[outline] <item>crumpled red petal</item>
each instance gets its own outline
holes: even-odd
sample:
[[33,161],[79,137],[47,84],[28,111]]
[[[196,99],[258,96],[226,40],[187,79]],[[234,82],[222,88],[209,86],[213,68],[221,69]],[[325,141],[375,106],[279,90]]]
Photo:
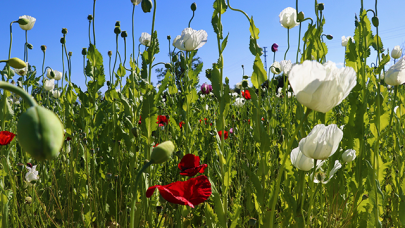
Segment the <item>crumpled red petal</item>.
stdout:
[[0,145],[7,145],[12,141],[15,136],[15,134],[11,132],[7,131],[1,131],[0,134]]
[[207,200],[210,196],[212,194],[211,185],[207,177],[202,175],[194,178],[190,178],[189,180],[185,181],[178,181],[164,186],[158,185],[153,186],[148,188],[146,192],[146,197],[151,197],[157,187],[162,197],[169,202],[182,205],[187,205],[193,208],[199,204]]
[[205,169],[208,165],[206,164],[200,165],[200,160],[199,156],[196,156],[192,154],[186,154],[181,160],[179,164],[178,163],[178,167],[181,171],[180,174],[184,176],[194,176],[198,173],[204,173]]

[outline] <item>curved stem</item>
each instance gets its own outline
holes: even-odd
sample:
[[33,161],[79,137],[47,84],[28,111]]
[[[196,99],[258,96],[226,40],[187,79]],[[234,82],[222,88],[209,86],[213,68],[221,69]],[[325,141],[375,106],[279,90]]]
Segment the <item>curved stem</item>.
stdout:
[[9,50],[8,59],[12,58],[11,57],[11,53],[12,41],[13,40],[12,37],[12,24],[18,21],[14,21],[10,23],[10,41]]
[[28,106],[31,107],[38,105],[36,102],[26,91],[19,87],[13,85],[7,82],[1,81],[0,82],[0,88],[3,89],[7,90],[16,94],[26,101]]
[[93,24],[92,22],[93,26],[93,34],[94,46],[96,46],[96,41],[95,26],[95,8],[96,0],[94,0],[93,7]]
[[289,37],[289,30],[291,29],[287,29],[287,37],[288,47],[286,51],[284,56],[284,60],[286,60],[286,56],[288,51],[289,51],[290,46]]
[[113,76],[114,74],[115,68],[118,55],[118,34],[116,34],[116,52],[115,59],[112,71]]
[[190,28],[191,21],[192,21],[195,15],[195,11],[193,11],[193,15],[189,22],[188,27]]

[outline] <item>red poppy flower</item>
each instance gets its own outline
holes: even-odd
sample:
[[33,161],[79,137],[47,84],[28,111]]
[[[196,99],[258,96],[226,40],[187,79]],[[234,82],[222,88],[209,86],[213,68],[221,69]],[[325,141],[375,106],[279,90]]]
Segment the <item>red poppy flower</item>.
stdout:
[[187,205],[193,208],[197,205],[207,200],[210,196],[212,194],[211,185],[207,177],[203,175],[193,178],[188,179],[190,180],[184,181],[178,181],[164,186],[158,185],[153,186],[148,188],[146,192],[146,197],[151,197],[157,187],[162,197],[169,202],[182,205]]
[[138,122],[139,125],[143,122],[141,121],[142,119],[140,115],[140,118]]
[[163,115],[159,115],[157,118],[158,121],[155,123],[159,124],[159,127],[161,127],[168,124],[168,120],[169,121],[167,117]]
[[265,121],[264,117],[262,117],[261,120],[264,121]]
[[[204,118],[205,124],[207,124],[207,118]],[[202,121],[200,118],[199,122],[201,123]]]
[[12,141],[15,136],[15,134],[11,132],[7,131],[1,131],[0,134],[0,145],[7,145]]
[[198,172],[203,174],[208,165],[206,164],[200,165],[200,160],[199,156],[196,156],[192,154],[186,154],[181,160],[179,164],[178,163],[178,167],[181,171],[180,175],[187,176],[195,176]]
[[242,91],[242,95],[246,100],[250,100],[251,98],[251,96],[249,90],[244,90],[246,91]]
[[179,127],[182,128],[182,127],[185,123],[186,122],[182,121],[180,122],[179,123]]
[[153,145],[153,149],[154,148],[159,145],[159,143],[155,143],[157,144]]
[[[224,137],[225,141],[228,137],[228,131],[223,131],[225,132]],[[222,138],[222,131],[219,131],[218,134],[220,138],[221,140]]]

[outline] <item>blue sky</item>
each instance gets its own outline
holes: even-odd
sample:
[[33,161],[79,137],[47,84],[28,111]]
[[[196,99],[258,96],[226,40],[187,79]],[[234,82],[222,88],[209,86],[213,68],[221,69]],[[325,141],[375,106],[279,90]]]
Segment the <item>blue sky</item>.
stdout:
[[[1,1],[0,6],[3,10],[0,16],[0,59],[7,59],[9,44],[9,24],[23,15],[30,15],[37,19],[34,28],[28,32],[28,40],[35,48],[29,52],[29,62],[40,70],[43,56],[40,46],[45,44],[47,48],[45,65],[62,72],[61,45],[59,41],[62,36],[61,29],[68,28],[67,43],[68,51],[73,51],[72,64],[72,81],[83,88],[85,79],[82,72],[82,58],[81,51],[83,47],[88,47],[88,26],[87,15],[92,13],[93,1],[89,0],[52,1],[46,0],[19,0],[17,1]],[[181,33],[183,29],[187,27],[192,14],[190,7],[191,3],[196,2],[197,6],[196,16],[190,26],[196,30],[205,29],[208,34],[208,42],[197,52],[204,63],[203,71],[217,61],[218,53],[216,38],[211,23],[213,1],[203,0],[157,0],[157,11],[155,27],[157,31],[160,44],[160,52],[156,57],[155,63],[160,62],[168,62],[168,48],[167,35],[171,35],[172,39]],[[270,47],[274,43],[279,43],[279,50],[276,55],[276,60],[282,60],[287,46],[287,30],[280,25],[278,15],[286,7],[295,7],[295,1],[291,0],[280,1],[260,0],[245,1],[239,0],[230,0],[231,6],[245,11],[248,15],[253,16],[256,25],[260,30],[260,38],[258,42],[261,47]],[[254,57],[249,50],[249,23],[242,14],[229,10],[222,16],[224,33],[229,33],[228,44],[224,52],[224,75],[229,77],[231,86],[242,80],[242,70],[241,65],[245,65],[245,75],[251,75]],[[115,51],[115,42],[114,25],[116,21],[121,21],[121,30],[126,30],[129,35],[127,39],[127,54],[132,50],[131,27],[132,3],[128,0],[118,0],[114,1],[98,0],[96,4],[96,12],[95,19],[97,47],[103,55],[106,69],[108,69],[108,50]],[[353,36],[354,30],[354,15],[359,13],[360,1],[346,0],[335,1],[324,0],[325,7],[324,14],[326,21],[324,33],[334,35],[334,40],[326,41],[329,51],[326,59],[342,64],[344,57],[344,49],[341,45],[341,36]],[[403,17],[405,2],[401,0],[379,0],[378,13],[380,24],[379,32],[385,47],[391,49],[396,45],[402,45],[405,41],[405,21]],[[139,4],[135,11],[135,29],[136,47],[139,43],[138,38],[142,32],[151,33],[152,13],[143,13]],[[23,48],[25,40],[24,31],[19,28],[18,24],[13,24],[13,36],[12,57],[23,58]],[[286,58],[294,62],[297,49],[298,37],[298,26],[290,30],[290,37],[291,47]],[[303,11],[306,17],[315,18],[314,7],[314,1],[299,0],[299,11]],[[364,7],[374,9],[375,2],[370,0],[364,0]],[[120,54],[124,55],[124,45],[120,37]],[[200,77],[200,83],[208,81],[203,72]],[[271,51],[267,59],[269,68],[273,57]],[[156,83],[155,73],[151,79]],[[303,24],[303,33],[308,25]],[[368,63],[372,62],[374,58],[369,58]]]

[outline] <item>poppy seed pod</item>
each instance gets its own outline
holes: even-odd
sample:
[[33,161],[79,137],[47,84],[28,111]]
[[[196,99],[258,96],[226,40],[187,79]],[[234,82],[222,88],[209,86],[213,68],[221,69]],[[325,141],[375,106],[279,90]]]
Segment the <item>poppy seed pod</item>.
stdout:
[[247,80],[243,80],[242,82],[242,86],[245,88],[248,87],[248,81]]
[[8,63],[11,67],[19,69],[24,68],[27,66],[25,62],[18,58],[14,57],[15,58],[12,58],[6,61],[8,62]]
[[171,38],[170,34],[169,36],[168,34],[167,39],[170,40]]
[[151,154],[151,163],[156,164],[162,163],[170,159],[171,156],[175,148],[174,144],[170,141],[167,141],[160,144],[154,148]]
[[121,37],[124,38],[126,38],[128,35],[126,31],[122,31],[121,33]]
[[36,105],[28,108],[26,112],[21,115],[17,125],[17,134],[18,140],[23,149],[31,155],[34,159],[42,161],[48,159],[52,159],[57,157],[63,145],[64,139],[64,135],[63,126],[59,118],[51,111],[41,106]]
[[196,11],[197,7],[196,3],[195,2],[191,4],[191,9],[192,11]]
[[120,26],[120,21],[116,21],[115,26]]
[[319,3],[318,6],[318,10],[322,11],[323,9],[324,11],[324,4],[323,3]]
[[62,28],[62,32],[61,30],[62,34],[66,35],[68,32],[67,28]]
[[118,35],[119,33],[120,35],[121,31],[120,26],[115,26],[114,31],[114,33]]
[[87,17],[87,18],[89,21],[93,20],[93,17],[90,13]]
[[32,50],[33,49],[33,45],[29,43],[28,42],[27,47],[28,49]]
[[151,11],[151,10],[153,6],[153,4],[151,0],[142,0],[141,6],[144,13],[152,12]]
[[61,45],[62,44],[65,44],[66,42],[65,38],[63,36],[60,40]]
[[112,51],[108,51],[108,56],[111,57],[112,55]]
[[41,49],[44,53],[46,51],[47,47],[46,45],[41,45]]
[[170,69],[171,68],[171,64],[169,63],[165,63],[165,68]]
[[83,48],[82,51],[82,55],[87,55],[87,48]]

